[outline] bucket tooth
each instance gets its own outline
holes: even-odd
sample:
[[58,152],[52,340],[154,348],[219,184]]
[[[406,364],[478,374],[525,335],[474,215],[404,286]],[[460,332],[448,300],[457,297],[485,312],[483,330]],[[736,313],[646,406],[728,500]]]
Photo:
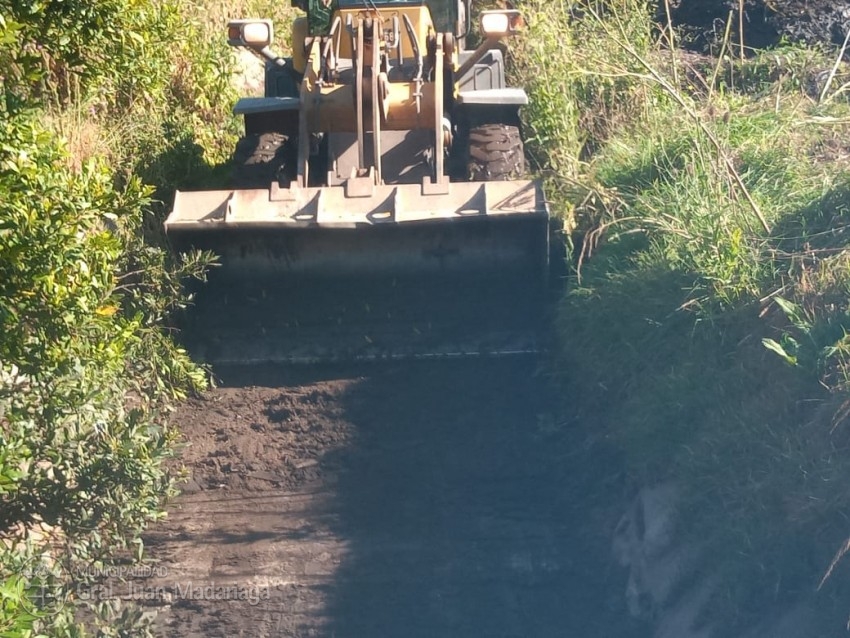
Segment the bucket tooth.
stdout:
[[221,267],[214,270],[189,314],[184,331],[188,347],[200,357],[214,363],[301,362],[518,354],[539,350],[546,282],[549,215],[538,184],[532,181],[452,184],[449,194],[425,195],[420,184],[374,186],[372,196],[352,197],[348,186],[286,189],[191,192],[179,193],[166,225],[170,239],[178,250],[205,249],[220,255]]
[[240,99],[233,111],[245,120],[245,135],[234,151],[234,188],[178,193],[164,229],[176,251],[207,250],[219,255],[220,267],[213,269],[186,318],[185,340],[196,353],[210,362],[315,361],[524,353],[538,349],[549,270],[549,213],[539,182],[512,178],[525,173],[524,148],[518,110],[529,101],[524,89],[507,87],[499,41],[520,31],[522,19],[515,9],[500,9],[481,22],[483,41],[475,50],[464,50],[465,39],[451,36],[471,30],[463,3],[448,2],[439,12],[427,1],[370,0],[362,3],[297,2],[308,14],[292,23],[293,57],[284,59],[272,50],[273,32],[270,20],[232,20],[228,25],[228,44],[251,50],[267,62],[265,96]]

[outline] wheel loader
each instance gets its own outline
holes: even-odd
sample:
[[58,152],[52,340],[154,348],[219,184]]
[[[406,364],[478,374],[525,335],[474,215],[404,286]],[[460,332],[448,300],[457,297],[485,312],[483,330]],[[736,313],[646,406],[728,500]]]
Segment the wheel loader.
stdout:
[[[523,31],[522,15],[514,9],[482,11],[473,35],[470,0],[291,0],[307,14],[292,23],[292,57],[281,57],[272,49],[273,25],[268,19],[239,19],[228,23],[228,44],[252,51],[266,63],[264,96],[240,98],[233,111],[244,118],[244,135],[234,151],[232,181],[220,190],[178,192],[164,227],[175,250],[206,249],[220,255],[220,265],[198,293],[185,334],[189,346],[201,358],[214,363],[304,362],[508,354],[538,351],[549,264],[551,217],[539,183],[526,178],[519,109],[529,101],[524,89],[507,87],[502,41]],[[465,44],[477,35],[480,45],[469,50]]]

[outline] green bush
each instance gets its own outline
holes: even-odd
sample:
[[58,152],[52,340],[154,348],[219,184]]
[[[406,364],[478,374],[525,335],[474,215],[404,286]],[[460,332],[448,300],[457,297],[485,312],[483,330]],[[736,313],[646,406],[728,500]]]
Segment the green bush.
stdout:
[[[0,551],[3,580],[21,585],[20,556],[54,566],[50,578],[72,591],[80,565],[97,564],[134,539],[147,521],[159,515],[162,499],[172,491],[172,479],[161,465],[169,455],[174,434],[168,429],[162,410],[163,399],[179,396],[185,387],[202,387],[205,375],[163,336],[158,324],[171,305],[179,304],[177,279],[197,272],[203,261],[189,261],[171,273],[161,268],[161,261],[145,254],[152,250],[137,241],[140,219],[149,203],[149,189],[133,178],[122,190],[115,190],[110,170],[92,163],[77,175],[62,167],[63,152],[32,118],[18,117],[4,121],[0,154],[0,194],[5,204],[0,226],[0,447],[0,531],[7,551]],[[142,267],[139,273],[126,270],[130,262]],[[39,589],[45,584],[29,582],[23,586]],[[0,627],[17,620],[0,617]],[[49,604],[40,613],[52,612]]]
[[[190,15],[191,3],[139,2],[0,4],[0,198],[4,204],[0,222],[0,635],[85,635],[77,610],[85,606],[100,636],[147,632],[145,619],[137,612],[86,599],[80,593],[96,568],[131,554],[139,559],[141,529],[162,515],[163,500],[174,493],[174,477],[162,463],[171,456],[176,434],[167,423],[169,403],[206,384],[206,375],[172,341],[165,327],[168,317],[187,303],[181,285],[186,278],[202,276],[210,256],[190,255],[178,262],[159,244],[162,204],[177,186],[184,186],[212,171],[234,131],[228,108],[231,60],[221,37],[212,39]],[[90,127],[97,145],[87,147],[75,124]]]

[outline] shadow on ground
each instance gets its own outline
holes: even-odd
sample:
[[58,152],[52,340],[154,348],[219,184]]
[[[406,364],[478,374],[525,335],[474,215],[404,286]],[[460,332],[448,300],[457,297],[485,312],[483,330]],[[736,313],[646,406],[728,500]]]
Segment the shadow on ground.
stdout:
[[607,539],[600,528],[598,537],[592,538],[593,515],[576,502],[574,457],[552,447],[543,433],[550,420],[551,397],[544,378],[536,375],[533,361],[428,368],[382,375],[350,390],[345,397],[346,413],[358,432],[356,450],[340,452],[347,458],[338,489],[341,532],[351,538],[351,551],[340,567],[329,606],[332,634],[355,636],[630,636],[617,596],[621,574],[606,561]]
[[635,637],[647,634],[625,616],[623,575],[609,557],[612,519],[623,496],[615,459],[594,445],[572,447],[557,442],[582,437],[566,436],[553,413],[554,394],[533,358],[435,362],[297,371],[263,368],[220,371],[222,387],[176,417],[191,444],[184,456],[192,477],[167,523],[148,539],[153,556],[161,559],[174,579],[268,583],[272,596],[256,606],[177,600],[162,613],[166,634],[186,636],[400,636]]

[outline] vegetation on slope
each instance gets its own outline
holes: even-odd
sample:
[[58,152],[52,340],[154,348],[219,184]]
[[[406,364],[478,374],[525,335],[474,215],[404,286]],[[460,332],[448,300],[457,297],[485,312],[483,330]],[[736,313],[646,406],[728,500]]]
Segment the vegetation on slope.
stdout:
[[[716,58],[698,56],[679,49],[677,30],[664,20],[656,22],[643,1],[625,0],[611,3],[523,1],[530,33],[515,46],[515,68],[532,95],[526,118],[533,151],[557,210],[566,211],[574,241],[574,270],[559,320],[569,398],[579,421],[602,432],[620,447],[635,484],[673,481],[686,489],[686,526],[696,540],[710,542],[712,565],[726,575],[714,606],[716,617],[740,626],[767,606],[816,591],[845,540],[850,478],[847,408],[850,373],[850,255],[847,230],[850,217],[848,74],[837,51],[787,44],[768,51],[741,50],[730,34],[715,43]],[[847,589],[840,561],[815,598],[827,608]]]
[[87,595],[118,560],[124,565],[143,556],[139,534],[148,522],[162,516],[163,499],[173,492],[174,478],[162,464],[173,453],[175,434],[168,424],[169,403],[204,385],[206,376],[173,342],[165,326],[168,316],[186,303],[179,284],[184,277],[201,277],[209,256],[193,255],[178,263],[165,251],[160,230],[163,211],[176,186],[197,186],[216,179],[235,139],[236,123],[228,113],[236,94],[230,83],[234,62],[221,34],[229,11],[263,10],[264,6],[200,7],[193,2],[121,1],[20,3],[0,0],[0,437],[0,636],[142,635],[148,630],[140,613]]

